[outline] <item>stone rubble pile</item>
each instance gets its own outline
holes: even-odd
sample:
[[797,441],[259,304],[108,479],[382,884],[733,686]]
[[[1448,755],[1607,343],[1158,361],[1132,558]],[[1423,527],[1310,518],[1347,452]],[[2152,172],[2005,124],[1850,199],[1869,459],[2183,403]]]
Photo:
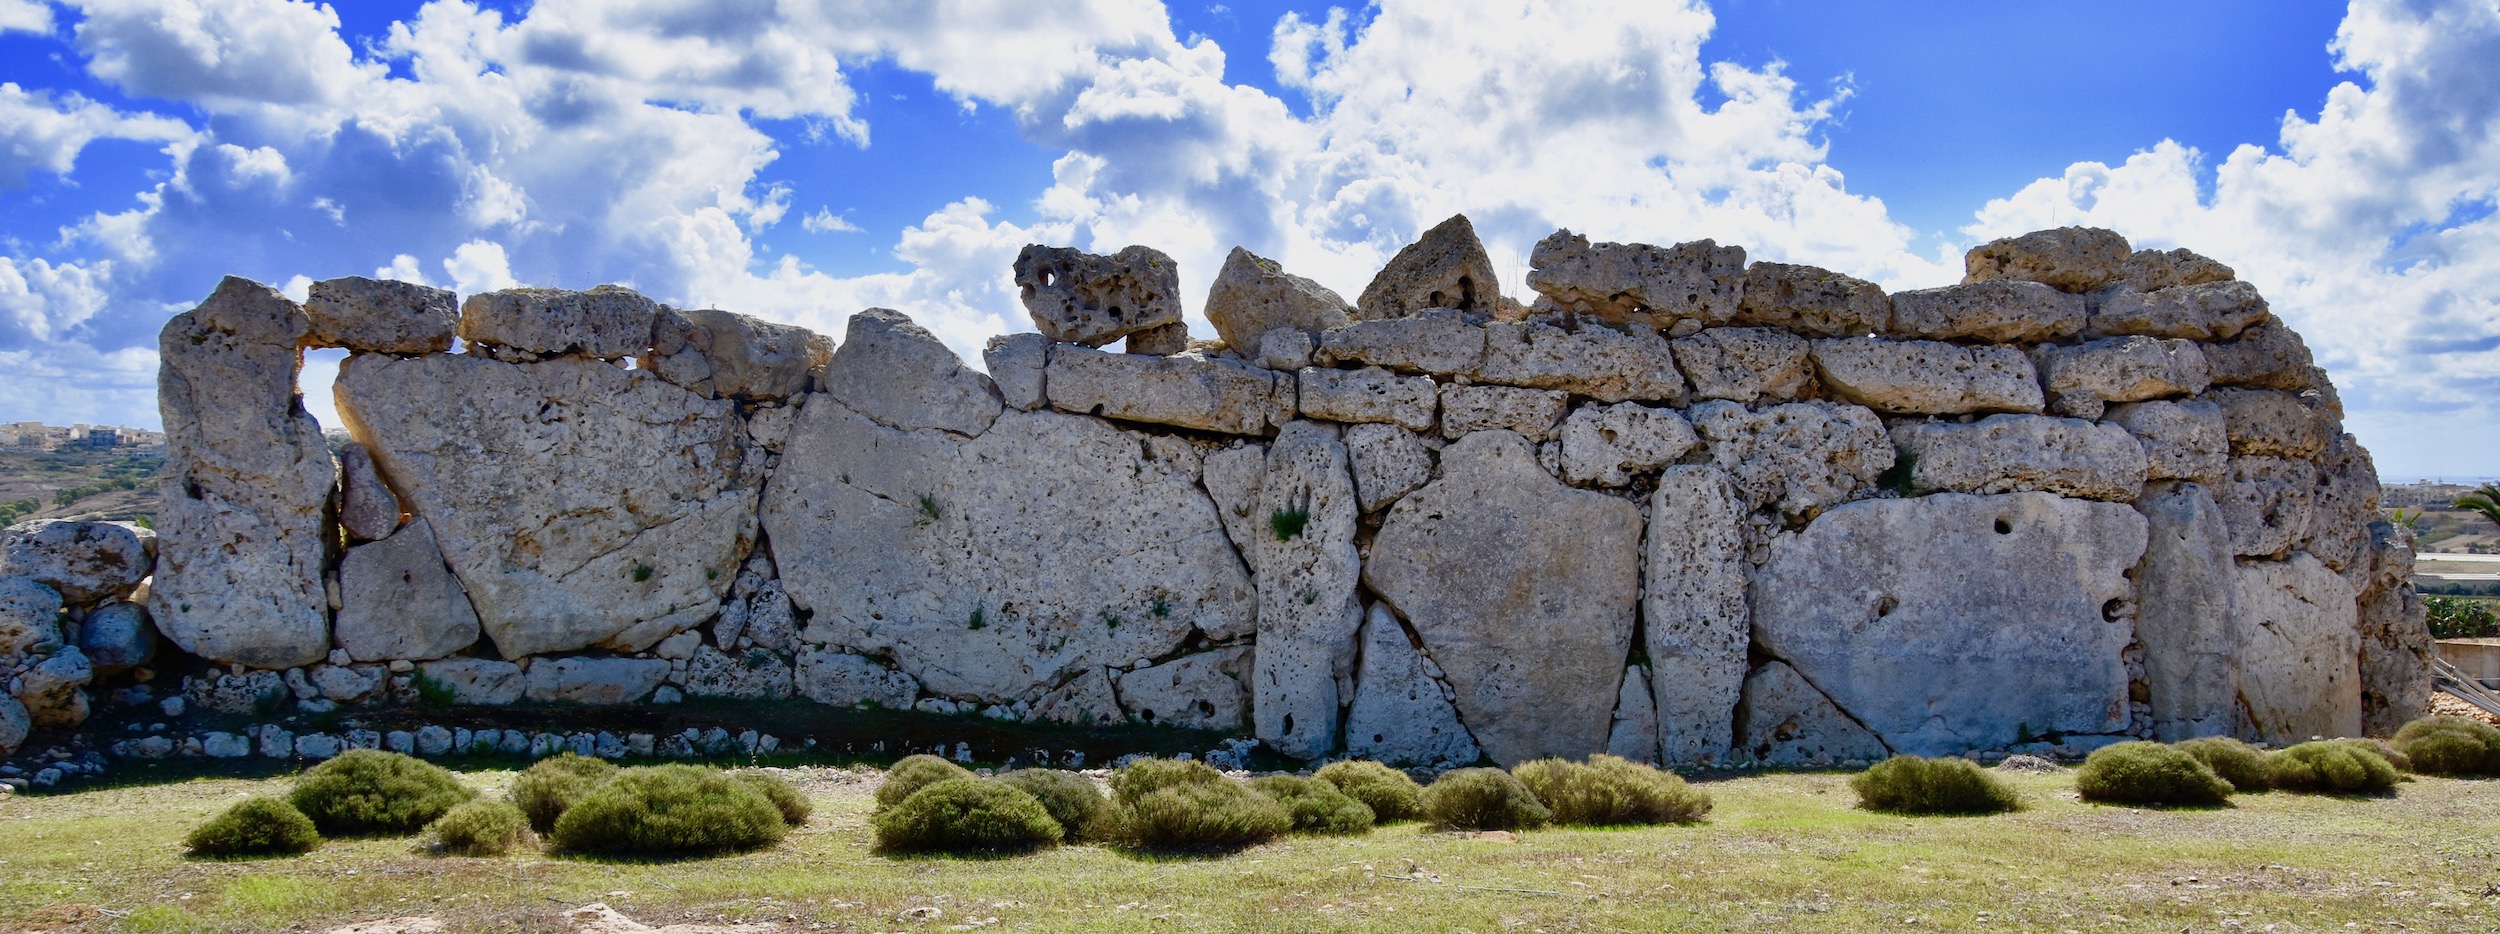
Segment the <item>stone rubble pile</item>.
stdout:
[[[475,294],[352,279],[316,284],[306,307],[238,278],[166,327],[167,514],[152,544],[129,529],[119,575],[76,577],[47,544],[86,533],[12,528],[0,609],[12,700],[0,702],[0,748],[24,741],[18,722],[74,723],[90,673],[144,666],[152,632],[224,669],[188,678],[178,696],[197,708],[258,715],[432,699],[467,705],[668,703],[691,697],[784,700],[1084,724],[1130,721],[1241,733],[1296,759],[1362,756],[1427,767],[1606,752],[1678,765],[1811,765],[1919,754],[2079,751],[2127,738],[2232,735],[2268,742],[2389,731],[2426,705],[2428,643],[2405,530],[2377,520],[2376,474],[2305,346],[2229,268],[2186,251],[2136,251],[2113,232],[2065,227],[1975,248],[1962,284],[1897,293],[1817,267],[1748,261],[1739,246],[1597,243],[1563,230],[1536,245],[1527,296],[1507,296],[1463,216],[1400,251],[1353,303],[1246,250],[1232,251],[1204,305],[1219,341],[1188,338],[1172,259],[1142,246],[1105,256],[1031,245],[1013,269],[1038,332],[995,337],[976,369],[901,312],[861,311],[840,341],[726,312],[670,309],[619,287]],[[293,389],[303,347],[344,347],[336,401],[354,442],[334,458]],[[309,756],[371,737],[268,734],[249,747]],[[374,743],[469,748],[457,730]],[[194,736],[206,756],[244,749],[242,738]]]

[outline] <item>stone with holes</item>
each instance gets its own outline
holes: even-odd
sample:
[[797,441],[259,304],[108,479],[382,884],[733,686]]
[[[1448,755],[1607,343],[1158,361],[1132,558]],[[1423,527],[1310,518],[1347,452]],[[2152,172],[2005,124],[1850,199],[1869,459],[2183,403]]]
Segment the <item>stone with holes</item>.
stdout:
[[1361,630],[1361,665],[1346,725],[1346,754],[1402,766],[1451,767],[1474,764],[1483,754],[1464,724],[1441,682],[1432,677],[1425,661],[1387,606],[1374,603]]
[[1122,707],[1130,719],[1154,725],[1230,732],[1242,729],[1250,706],[1252,648],[1246,645],[1219,648],[1183,656],[1164,663],[1115,674],[1114,686]]
[[1467,217],[1462,214],[1453,216],[1429,230],[1390,259],[1359,296],[1353,317],[1359,320],[1378,320],[1405,317],[1434,308],[1489,315],[1500,309],[1499,276]]
[[1023,304],[1039,332],[1053,341],[1099,347],[1139,332],[1183,322],[1176,262],[1163,252],[1135,244],[1108,256],[1029,243],[1019,253],[1012,268]]
[[1527,284],[1560,309],[1615,322],[1636,324],[1655,330],[1689,319],[1708,325],[1725,324],[1735,316],[1746,281],[1746,252],[1739,246],[1722,247],[1709,239],[1662,247],[1638,243],[1593,243],[1586,237],[1564,229],[1547,236],[1533,247]]

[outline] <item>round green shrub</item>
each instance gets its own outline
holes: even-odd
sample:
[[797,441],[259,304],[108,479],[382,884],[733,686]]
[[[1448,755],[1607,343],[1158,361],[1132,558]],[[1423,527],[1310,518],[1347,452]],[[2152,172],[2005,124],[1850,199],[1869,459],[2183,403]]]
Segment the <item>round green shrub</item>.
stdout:
[[297,808],[285,800],[268,796],[254,796],[240,802],[193,830],[185,840],[192,855],[216,857],[301,854],[316,848],[322,841],[315,824]]
[[2321,740],[2303,743],[2275,752],[2267,758],[2268,780],[2274,788],[2292,792],[2338,794],[2358,794],[2381,793],[2392,790],[2401,776],[2389,762],[2366,748],[2335,740]]
[[1689,823],[1700,819],[1711,807],[1710,797],[1670,772],[1610,755],[1598,754],[1584,764],[1553,758],[1534,760],[1517,766],[1511,771],[1550,811],[1556,824],[1603,826],[1639,824]]
[[2148,741],[2125,741],[2092,752],[2077,772],[2077,789],[2086,801],[2157,806],[2203,806],[2224,804],[2235,787],[2197,757],[2179,749]]
[[968,777],[927,784],[896,804],[872,815],[871,822],[878,848],[893,852],[996,852],[1029,850],[1060,841],[1065,831],[1036,797],[1013,785]]
[[456,855],[485,857],[500,856],[526,843],[532,835],[528,819],[521,809],[508,801],[482,798],[468,801],[454,807],[426,828],[428,839],[441,852]]
[[1069,771],[1040,768],[1011,770],[996,776],[991,780],[1017,788],[1033,796],[1062,828],[1064,839],[1073,840],[1101,835],[1112,805],[1090,779]]
[[2195,758],[2231,785],[2237,793],[2261,792],[2268,789],[2263,751],[2234,738],[2217,736],[2191,739],[2171,744],[2174,748]]
[[1404,772],[1372,760],[1345,760],[1324,766],[1314,773],[1314,778],[1334,785],[1339,791],[1371,808],[1376,822],[1383,823],[1414,819],[1422,814],[1423,788]]
[[1109,779],[1113,797],[1123,804],[1131,804],[1156,791],[1185,786],[1202,786],[1223,784],[1229,782],[1222,773],[1200,761],[1150,758],[1137,760],[1114,772]]
[[888,770],[885,781],[875,793],[876,808],[881,810],[895,806],[923,787],[945,781],[978,777],[974,773],[944,758],[926,754],[915,754],[899,761]]
[[1264,842],[1292,829],[1295,819],[1284,805],[1237,782],[1220,778],[1212,783],[1182,783],[1148,790],[1124,802],[1118,813],[1119,831],[1124,842],[1140,849],[1161,851],[1217,852],[1233,850]]
[[2411,758],[2395,748],[2389,741],[2377,738],[2359,737],[2338,739],[2333,742],[2350,745],[2360,750],[2374,754],[2387,762],[2400,773],[2409,773],[2415,771]]
[[567,752],[538,761],[516,776],[507,796],[525,815],[532,830],[543,834],[551,831],[558,818],[576,802],[617,773],[619,768],[606,760],[581,756]]
[[1333,784],[1321,780],[1279,775],[1251,780],[1251,789],[1282,804],[1291,816],[1293,832],[1315,834],[1357,834],[1366,832],[1374,825],[1375,815],[1369,807],[1339,791]]
[[1525,785],[1510,773],[1494,768],[1466,768],[1444,773],[1423,791],[1423,816],[1435,827],[1454,830],[1507,830],[1540,827],[1552,820],[1552,814]]
[[626,768],[579,800],[558,819],[551,835],[556,848],[564,851],[618,855],[672,856],[755,849],[777,843],[789,830],[779,809],[755,787],[712,769],[683,765]]
[[812,805],[807,798],[786,780],[768,773],[753,771],[731,772],[731,777],[746,784],[761,794],[776,807],[787,826],[796,827],[804,825],[812,813]]
[[475,794],[447,770],[408,756],[376,750],[361,749],[348,751],[307,771],[298,781],[289,800],[327,836],[409,834],[417,832]]
[[2422,774],[2457,776],[2500,774],[2500,730],[2472,718],[2452,715],[2434,715],[2409,722],[2397,732],[2391,744],[2411,760],[2412,770]]
[[1945,814],[1985,814],[2011,811],[2019,807],[2019,796],[2009,784],[1964,758],[1935,758],[1901,755],[1889,758],[1854,777],[1849,782],[1861,808],[1892,813],[1922,815]]

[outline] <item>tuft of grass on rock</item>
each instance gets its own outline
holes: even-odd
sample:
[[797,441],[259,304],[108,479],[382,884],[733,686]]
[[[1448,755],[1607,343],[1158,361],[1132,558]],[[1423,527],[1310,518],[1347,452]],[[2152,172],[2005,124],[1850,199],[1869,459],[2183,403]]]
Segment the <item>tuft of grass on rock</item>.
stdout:
[[2302,743],[2273,753],[2267,757],[2268,780],[2274,788],[2291,792],[2329,794],[2376,794],[2392,791],[2401,777],[2394,766],[2368,748],[2336,740],[2320,740]]
[[988,853],[1026,851],[1057,843],[1065,831],[1036,797],[1010,783],[957,777],[928,784],[870,818],[878,849],[890,852]]
[[1908,815],[1964,815],[2002,813],[2019,808],[2019,795],[2011,785],[1968,760],[1959,758],[1930,758],[1898,754],[1851,778],[1850,785],[1862,809]]
[[1583,764],[1555,758],[1528,761],[1511,770],[1550,810],[1556,823],[1591,827],[1696,822],[1712,808],[1709,796],[1670,772],[1612,755],[1598,754]]
[[1496,768],[1466,768],[1444,773],[1423,791],[1423,816],[1436,828],[1450,830],[1513,830],[1542,826],[1554,819],[1551,812],[1526,785],[1510,773]]
[[533,836],[528,818],[519,807],[506,800],[481,798],[468,801],[454,807],[426,828],[426,834],[431,844],[441,852],[453,855],[481,857],[501,856],[528,843]]
[[2269,789],[2264,762],[2265,752],[2235,738],[2215,736],[2191,739],[2173,743],[2172,748],[2196,758],[2240,793],[2262,792]]
[[1070,841],[1098,836],[1105,831],[1112,804],[1090,779],[1069,771],[1041,768],[1010,770],[995,776],[990,780],[1018,788],[1033,796],[1062,828],[1063,838]]
[[1371,808],[1378,824],[1415,819],[1422,814],[1424,788],[1404,772],[1372,760],[1345,760],[1322,767],[1314,773],[1313,778],[1334,785],[1339,791]]
[[875,793],[876,808],[882,810],[895,806],[923,787],[943,781],[977,777],[970,771],[955,763],[941,757],[925,754],[917,754],[903,758],[888,770],[885,780]]
[[2176,748],[2148,741],[2125,741],[2092,752],[2077,771],[2077,789],[2085,801],[2154,806],[2208,806],[2225,804],[2235,787],[2196,756]]
[[757,849],[777,843],[789,830],[782,813],[762,792],[717,770],[687,765],[664,765],[624,769],[566,810],[553,827],[552,839],[557,849],[570,852],[626,856],[682,856]]
[[2500,730],[2472,718],[2452,715],[2435,715],[2408,722],[2393,736],[2392,745],[2411,760],[2412,770],[2421,774],[2453,776],[2491,775],[2500,774]]
[[1252,790],[1269,797],[1285,807],[1293,819],[1292,833],[1337,835],[1366,833],[1374,826],[1375,816],[1371,808],[1338,790],[1333,784],[1317,779],[1281,775],[1258,778],[1250,783]]
[[532,830],[542,834],[550,832],[561,815],[575,803],[618,772],[619,768],[610,762],[567,752],[538,761],[516,776],[507,795],[526,817]]
[[414,834],[475,794],[447,770],[409,756],[377,750],[361,749],[348,751],[309,770],[298,781],[289,801],[327,836]]
[[233,857],[302,854],[320,846],[322,839],[313,821],[288,801],[270,796],[253,796],[238,803],[191,831],[185,842],[191,855],[207,857]]
[[756,771],[739,771],[731,773],[731,777],[746,784],[761,794],[774,805],[787,825],[794,828],[804,825],[812,814],[812,803],[786,780],[767,773]]

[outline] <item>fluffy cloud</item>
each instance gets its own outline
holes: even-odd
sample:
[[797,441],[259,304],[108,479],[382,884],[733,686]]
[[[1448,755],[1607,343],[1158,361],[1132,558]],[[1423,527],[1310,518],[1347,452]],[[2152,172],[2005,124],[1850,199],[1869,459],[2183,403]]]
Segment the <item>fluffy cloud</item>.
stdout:
[[[125,114],[74,94],[55,95],[41,91],[28,91],[13,83],[0,83],[0,191],[26,186],[31,172],[41,171],[63,176],[70,173],[81,150],[98,139],[115,139],[172,142],[190,139],[193,131],[181,121],[158,116]],[[5,30],[7,10],[0,7],[0,32]]]
[[39,0],[0,0],[0,34],[16,31],[47,34],[53,31],[52,13],[48,4]]

